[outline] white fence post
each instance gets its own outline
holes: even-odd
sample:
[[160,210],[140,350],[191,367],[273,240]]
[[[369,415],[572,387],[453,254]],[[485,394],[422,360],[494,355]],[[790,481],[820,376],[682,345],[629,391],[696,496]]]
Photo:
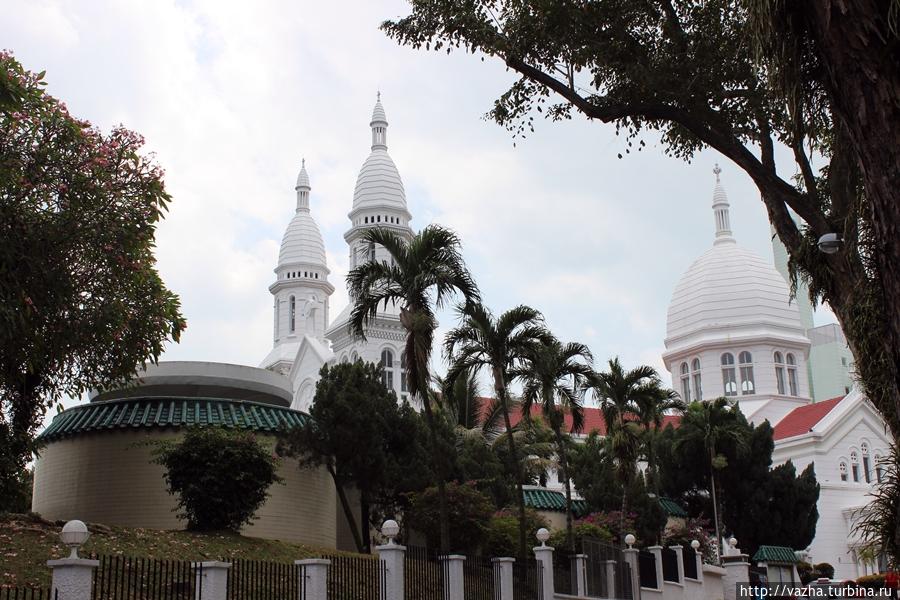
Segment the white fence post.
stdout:
[[404,584],[404,564],[406,547],[395,543],[394,538],[399,534],[399,525],[393,520],[386,520],[382,526],[382,534],[387,538],[388,542],[375,548],[383,567],[384,584],[380,587],[380,600],[404,600],[405,595]]
[[227,597],[228,575],[231,563],[216,561],[192,562],[195,572],[195,598],[198,600],[226,600]]
[[678,583],[684,583],[685,572],[684,565],[684,560],[683,547],[680,545],[673,545],[667,547],[672,550],[676,553],[677,573]]
[[546,542],[549,538],[549,531],[544,528],[540,528],[536,535],[537,539],[541,542],[541,546],[534,547],[533,550],[537,561],[541,566],[542,593],[541,600],[553,600],[554,589],[553,548],[546,545]]
[[100,564],[98,560],[83,559],[78,556],[78,549],[89,539],[90,534],[85,524],[77,519],[66,523],[59,534],[64,545],[70,548],[70,555],[64,559],[50,560],[46,563],[52,570],[51,594],[60,600],[90,600],[92,596],[93,572]]
[[295,561],[294,564],[299,566],[298,596],[298,600],[327,600],[327,582],[328,568],[331,564],[331,560],[325,559],[305,559]]
[[646,550],[652,553],[655,559],[655,565],[657,589],[662,591],[663,587],[663,578],[662,555],[662,547],[657,545],[658,546],[651,546],[646,548]]
[[464,562],[466,557],[462,555],[446,555],[441,557],[444,579],[445,600],[464,600]]
[[632,547],[636,540],[634,534],[627,534],[624,540],[628,547],[623,550],[624,560],[629,565],[632,600],[640,600],[641,596],[641,591],[639,567],[639,562],[638,558],[639,550]]
[[501,600],[513,600],[514,595],[513,588],[514,583],[513,574],[515,558],[509,557],[501,557],[497,558],[493,558],[492,562],[494,566],[494,582],[495,590],[499,590],[499,593],[495,593],[495,597]]
[[617,598],[617,591],[624,596],[623,590],[616,590],[616,572],[617,560],[605,560],[605,576],[607,584],[607,598]]
[[586,571],[586,566],[587,554],[574,554],[572,557],[572,568],[574,572],[575,580],[575,588],[573,592],[576,596],[583,597],[587,596]]

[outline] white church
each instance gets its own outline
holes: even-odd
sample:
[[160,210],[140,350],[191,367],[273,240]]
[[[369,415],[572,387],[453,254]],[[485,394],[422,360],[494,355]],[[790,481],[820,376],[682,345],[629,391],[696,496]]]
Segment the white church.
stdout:
[[[877,566],[856,554],[860,543],[851,533],[855,510],[864,505],[873,484],[883,477],[877,461],[887,453],[891,440],[882,419],[858,389],[849,389],[848,376],[830,377],[844,388],[830,400],[812,392],[815,371],[816,350],[810,338],[825,339],[812,326],[811,316],[800,315],[805,302],[791,301],[787,281],[774,265],[738,245],[731,232],[729,203],[717,169],[712,205],[716,232],[712,246],[689,267],[675,288],[668,311],[664,361],[673,378],[673,385],[685,400],[709,400],[722,396],[734,400],[752,423],[768,420],[774,427],[776,465],[791,459],[799,471],[813,462],[821,488],[817,534],[809,550],[809,561],[833,563],[836,578],[852,578],[878,570]],[[319,370],[324,364],[362,360],[383,365],[386,385],[401,398],[410,400],[405,384],[404,335],[397,308],[390,306],[367,325],[366,342],[348,333],[349,306],[331,320],[329,302],[332,291],[323,239],[310,211],[310,181],[304,164],[296,183],[296,212],[283,236],[273,284],[268,288],[273,297],[273,348],[260,366],[287,376],[293,391],[292,408],[306,411],[312,402]],[[372,149],[358,176],[345,237],[351,268],[367,260],[391,260],[385,249],[361,241],[364,231],[372,227],[385,227],[411,238],[411,217],[399,172],[387,151],[387,119],[379,97],[371,119]],[[848,367],[846,351],[841,360]],[[827,341],[833,345],[835,333]]]

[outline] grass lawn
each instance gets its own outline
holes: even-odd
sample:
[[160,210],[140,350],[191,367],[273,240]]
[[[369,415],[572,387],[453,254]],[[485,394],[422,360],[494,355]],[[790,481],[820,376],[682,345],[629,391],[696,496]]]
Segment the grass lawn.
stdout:
[[[88,523],[91,536],[80,552],[83,557],[91,553],[148,558],[187,560],[210,560],[222,558],[240,558],[284,562],[344,553],[299,544],[245,537],[231,533],[202,533],[117,527]],[[0,586],[47,586],[50,581],[50,570],[46,565],[47,560],[68,556],[68,549],[60,543],[59,535],[63,522],[52,523],[31,515],[13,514],[0,514]]]

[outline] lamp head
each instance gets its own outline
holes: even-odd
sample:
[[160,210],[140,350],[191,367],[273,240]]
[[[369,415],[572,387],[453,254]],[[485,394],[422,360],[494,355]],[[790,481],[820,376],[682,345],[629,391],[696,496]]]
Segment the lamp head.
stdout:
[[840,250],[843,244],[843,241],[837,233],[831,232],[821,236],[818,241],[818,247],[821,252],[828,254],[835,254]]
[[393,519],[389,519],[384,522],[381,529],[381,533],[388,539],[388,544],[394,544],[394,538],[399,534],[400,528],[397,522]]
[[79,520],[73,520],[66,523],[61,530],[60,537],[63,544],[69,547],[71,551],[68,559],[78,559],[78,548],[86,542],[90,534],[85,524]]
[[546,546],[546,542],[550,537],[550,533],[547,528],[543,528],[538,529],[536,533],[536,538],[540,541],[542,546]]
[[632,534],[628,533],[625,537],[625,542],[629,548],[630,550],[636,541],[636,537]]
[[693,550],[696,551],[700,548],[700,542],[696,539],[691,541],[690,545]]
[[738,541],[735,537],[732,536],[728,541],[729,546],[733,549],[737,547]]

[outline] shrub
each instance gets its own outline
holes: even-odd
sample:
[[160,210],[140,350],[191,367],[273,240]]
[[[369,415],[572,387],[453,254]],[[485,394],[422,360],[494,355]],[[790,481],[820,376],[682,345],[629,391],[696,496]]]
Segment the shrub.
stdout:
[[859,586],[865,589],[882,589],[887,587],[885,583],[885,574],[876,574],[859,577],[856,581]]
[[[591,538],[606,542],[611,542],[613,537],[612,534],[606,526],[584,520],[578,520],[573,523],[573,536],[576,549],[581,549],[583,538]],[[556,548],[566,548],[566,529],[561,529],[553,532],[548,544]]]
[[834,568],[831,564],[824,562],[813,565],[807,562],[801,562],[796,565],[800,577],[801,583],[806,584],[821,578],[833,579],[834,575]]
[[822,577],[830,579],[834,579],[834,568],[830,563],[825,562],[815,564],[814,571],[818,573],[818,577]]
[[205,531],[216,530],[238,531],[244,524],[249,523],[268,495],[267,491],[271,484],[282,481],[276,474],[277,458],[257,441],[251,432],[227,430],[217,427],[190,429],[180,441],[158,443],[153,461],[166,469],[165,478],[169,492],[178,498],[179,518],[187,519],[188,529]]
[[[474,552],[482,543],[488,523],[493,511],[493,506],[489,497],[476,489],[474,482],[459,483],[447,482],[446,493],[450,531],[450,550],[468,553]],[[436,487],[429,487],[421,492],[412,494],[410,506],[405,522],[412,528],[425,536],[428,546],[438,548],[440,541],[439,501]]]
[[[491,517],[486,527],[482,551],[484,555],[493,557],[510,556],[515,556],[518,549],[519,521],[517,511],[512,509],[507,509],[497,512]],[[532,509],[526,509],[526,530],[531,537],[539,529],[548,527],[548,523],[542,516]]]
[[667,529],[663,536],[663,546],[678,545],[688,548],[693,540],[700,542],[699,551],[705,563],[714,564],[716,560],[714,535],[710,528],[709,520],[701,518],[688,518],[684,522]]

